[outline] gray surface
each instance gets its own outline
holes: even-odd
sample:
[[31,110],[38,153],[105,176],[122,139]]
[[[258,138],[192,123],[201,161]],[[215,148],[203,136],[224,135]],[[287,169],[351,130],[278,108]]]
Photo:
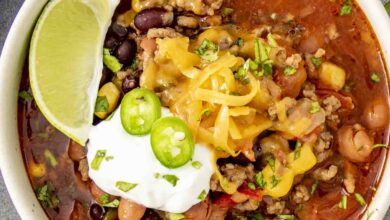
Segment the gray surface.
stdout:
[[[0,16],[0,51],[2,50],[4,41],[10,27],[12,23],[14,17],[22,4],[23,0],[0,0],[0,11],[1,9]],[[0,211],[0,220],[16,220],[20,219],[20,218],[15,209],[11,201],[7,191],[5,187],[3,179],[1,175],[1,170],[0,173],[0,198],[1,202]],[[385,220],[390,220],[390,210],[386,216]],[[390,0],[382,0],[384,3]]]

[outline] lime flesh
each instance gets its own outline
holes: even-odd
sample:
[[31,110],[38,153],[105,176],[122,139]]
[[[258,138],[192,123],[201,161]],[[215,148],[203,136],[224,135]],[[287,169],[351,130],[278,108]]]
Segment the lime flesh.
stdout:
[[87,1],[73,0],[54,0],[49,3],[44,10],[36,25],[31,42],[29,62],[30,82],[34,97],[38,106],[49,122],[62,132],[80,144],[84,145],[88,137],[92,124],[94,107],[102,68],[102,48],[103,40],[109,24],[114,7],[110,8],[105,0],[91,0]]

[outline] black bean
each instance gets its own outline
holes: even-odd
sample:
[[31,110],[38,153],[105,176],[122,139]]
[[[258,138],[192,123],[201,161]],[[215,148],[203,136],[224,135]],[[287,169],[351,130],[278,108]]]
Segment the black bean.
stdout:
[[119,45],[119,41],[116,37],[112,36],[107,36],[104,43],[104,48],[110,49],[111,51],[115,50],[118,45]]
[[101,205],[96,204],[92,204],[90,208],[90,215],[93,220],[102,220],[104,216],[104,211],[103,207],[99,206]]
[[118,48],[116,54],[117,59],[118,57],[119,62],[127,66],[131,64],[136,55],[137,50],[137,46],[134,40],[128,39],[129,40],[125,40]]
[[138,80],[136,79],[132,76],[127,76],[123,81],[122,86],[122,90],[125,94],[129,92],[135,88],[137,88],[139,85]]
[[105,66],[103,67],[102,76],[99,84],[99,88],[101,87],[108,82],[112,80],[113,74],[111,70]]
[[114,34],[115,33],[118,37],[123,38],[127,36],[128,32],[127,28],[120,25],[116,23],[113,23],[111,26],[111,28]]
[[156,212],[151,209],[147,209],[144,215],[141,219],[142,220],[162,220],[162,219]]
[[153,8],[149,9],[146,9],[140,12],[135,16],[134,23],[137,28],[138,29],[142,32],[144,33],[148,31],[149,29],[154,28],[160,28],[167,27],[172,25],[174,19],[174,15],[173,12],[170,12],[162,8]]

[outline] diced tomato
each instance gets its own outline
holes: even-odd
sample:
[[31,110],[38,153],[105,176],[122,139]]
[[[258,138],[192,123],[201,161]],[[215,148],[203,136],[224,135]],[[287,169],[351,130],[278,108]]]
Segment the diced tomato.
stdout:
[[251,199],[258,200],[256,201],[260,201],[262,200],[262,196],[260,190],[258,189],[250,189],[248,186],[247,182],[245,182],[239,187],[238,192],[242,193],[246,195]]
[[213,204],[217,205],[221,207],[230,208],[235,206],[237,204],[231,199],[231,195],[227,194],[224,194],[222,195],[214,201],[213,200]]

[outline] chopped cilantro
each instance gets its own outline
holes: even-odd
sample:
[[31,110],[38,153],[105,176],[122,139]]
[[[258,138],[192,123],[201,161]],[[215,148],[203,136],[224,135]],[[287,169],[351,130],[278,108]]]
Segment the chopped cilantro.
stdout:
[[253,220],[265,220],[265,218],[263,217],[264,216],[259,213],[255,213],[251,215],[252,219]]
[[156,179],[159,179],[161,175],[160,173],[155,173],[154,176]]
[[270,63],[263,63],[262,65],[262,69],[264,73],[264,76],[267,76],[272,74],[273,70],[272,64]]
[[124,64],[121,64],[117,58],[111,55],[109,49],[106,49],[106,47],[103,51],[103,61],[106,66],[113,72],[116,73],[120,71],[122,69],[123,65]]
[[200,169],[203,165],[201,162],[197,161],[193,161],[191,164],[193,168],[194,167],[196,169]]
[[263,189],[265,188],[267,184],[264,179],[263,176],[264,175],[260,172],[258,173],[254,176],[255,180],[255,181],[259,187]]
[[271,168],[274,173],[275,171],[275,159],[271,156],[270,155],[267,159],[266,158],[267,162]]
[[290,76],[296,73],[297,70],[293,67],[291,66],[286,66],[283,71],[283,74],[286,76]]
[[373,73],[373,75],[372,73],[370,77],[371,81],[373,81],[375,83],[379,83],[381,81],[380,77],[377,73]]
[[184,214],[176,213],[169,213],[168,218],[170,220],[180,220],[185,218],[185,215]]
[[58,165],[58,161],[57,160],[50,150],[46,149],[44,152],[44,155],[46,159],[50,165],[50,166],[55,167]]
[[354,193],[355,198],[356,200],[361,206],[365,206],[367,204],[363,196],[359,193]]
[[173,186],[175,187],[177,183],[179,180],[179,178],[177,176],[168,174],[167,175],[163,175],[162,177]]
[[271,33],[270,32],[267,36],[267,38],[268,42],[271,47],[278,47],[278,45],[276,41]]
[[271,185],[271,189],[275,188],[279,183],[281,181],[275,176],[277,175],[273,175],[271,178],[270,183]]
[[256,189],[256,185],[252,182],[249,182],[247,186],[248,186],[249,189],[255,190]]
[[342,209],[347,209],[347,196],[345,195],[343,195],[340,202],[339,201],[338,207]]
[[116,187],[120,190],[124,192],[127,192],[136,187],[138,184],[131,183],[123,181],[117,181],[116,183]]
[[98,170],[100,166],[101,162],[102,162],[106,155],[106,150],[98,150],[96,153],[94,158],[91,163],[91,168],[94,170]]
[[208,117],[212,114],[212,110],[208,108],[204,109],[201,113],[201,116],[204,117]]
[[297,219],[294,215],[280,214],[278,215],[277,216],[278,219],[289,220],[296,220]]
[[301,151],[302,145],[300,141],[297,141],[295,145],[294,156],[294,160],[300,159],[299,158],[301,154]]
[[94,111],[97,112],[108,112],[109,106],[108,100],[106,96],[98,96],[96,100],[96,102]]
[[390,2],[388,2],[385,4],[385,8],[387,12],[389,15],[390,17]]
[[228,16],[234,13],[234,10],[235,9],[226,7],[222,9],[222,15],[224,16]]
[[99,201],[103,204],[109,203],[110,202],[109,199],[110,196],[107,194],[102,194],[104,195],[100,196]]
[[218,45],[207,39],[204,39],[200,46],[195,52],[197,54],[204,60],[211,62],[216,60],[218,59],[218,55],[219,49]]
[[316,101],[311,103],[310,112],[311,113],[313,114],[319,112],[321,108],[320,104],[318,104],[320,103]]
[[372,149],[381,148],[387,148],[387,145],[385,144],[376,144],[372,146]]
[[345,0],[341,8],[339,15],[342,16],[346,16],[352,13],[353,7],[351,1],[352,0]]
[[199,194],[198,199],[202,201],[206,198],[207,194],[208,193],[204,190]]
[[243,47],[244,45],[244,40],[240,37],[236,40],[235,44],[240,47]]
[[104,204],[102,205],[105,207],[115,208],[119,207],[119,203],[120,203],[118,199],[116,199],[112,201]]
[[114,157],[112,156],[108,156],[106,157],[105,158],[105,159],[107,162],[114,159]]
[[295,209],[295,212],[299,212],[303,210],[303,204],[299,204]]
[[312,186],[311,187],[311,191],[310,192],[312,196],[316,191],[320,183],[320,181],[319,180],[315,180]]
[[19,92],[18,96],[25,101],[29,102],[33,100],[33,96],[27,91],[23,90]]
[[135,58],[132,63],[130,67],[133,71],[137,70],[139,65],[139,61],[138,58]]
[[311,63],[317,68],[322,64],[322,59],[320,58],[314,57],[314,56],[310,58]]
[[256,38],[255,41],[255,62],[259,64],[269,59],[268,51],[267,50],[266,46],[262,41],[261,43],[260,39]]
[[54,193],[55,193],[55,191],[54,187],[51,182],[48,182],[48,183],[44,185],[37,188],[36,192],[37,198],[44,207],[49,208],[57,208],[60,202],[58,198]]

